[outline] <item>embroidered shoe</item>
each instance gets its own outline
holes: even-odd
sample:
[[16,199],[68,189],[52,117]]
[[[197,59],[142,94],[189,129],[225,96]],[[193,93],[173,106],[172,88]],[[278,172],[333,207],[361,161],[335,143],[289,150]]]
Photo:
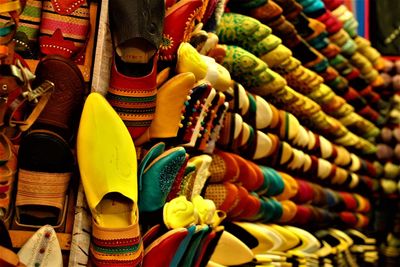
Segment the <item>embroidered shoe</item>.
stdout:
[[40,47],[40,52],[45,55],[60,55],[68,58],[81,59],[77,57],[85,55],[81,52],[85,49],[90,26],[89,17],[89,6],[86,0],[70,0],[66,1],[54,0],[47,0],[42,2],[42,11],[41,18],[39,43]]
[[61,267],[63,266],[63,262],[60,245],[58,241],[56,233],[52,227],[48,225],[45,225],[38,230],[24,245],[20,250],[18,254],[20,261],[28,266],[48,266]]
[[[91,93],[86,100],[82,114],[77,140],[77,155],[82,182],[93,220],[92,237],[90,248],[91,258],[95,265],[100,267],[113,266],[141,266],[143,255],[143,248],[139,222],[137,169],[136,150],[129,133],[122,120],[101,94]],[[96,169],[92,166],[103,166]]]
[[[194,28],[195,21],[200,20],[199,16],[201,11],[202,5],[202,0],[184,0],[180,1],[172,6],[166,11],[164,23],[164,28],[162,42],[160,49],[160,59],[164,61],[170,61],[176,58],[176,53],[180,43],[184,42],[188,42],[190,40],[190,36]],[[175,26],[179,24],[179,27]]]
[[[155,55],[148,64],[133,64],[124,62],[117,56],[115,56],[111,69],[110,85],[107,95],[107,99],[117,112],[127,127],[134,141],[143,134],[150,126],[155,115],[157,87],[156,85],[157,69],[157,55]],[[127,72],[123,73],[123,70],[126,71],[130,68],[138,68],[140,67],[144,67],[149,71],[143,75],[136,75]]]

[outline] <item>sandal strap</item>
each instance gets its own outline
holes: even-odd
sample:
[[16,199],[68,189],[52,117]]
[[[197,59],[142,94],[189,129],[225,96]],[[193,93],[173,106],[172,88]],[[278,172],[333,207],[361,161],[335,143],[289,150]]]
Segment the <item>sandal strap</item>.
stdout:
[[[19,126],[20,131],[26,131],[30,128],[40,115],[43,110],[46,106],[51,96],[54,89],[54,84],[46,80],[38,87],[31,91],[25,92],[18,97],[14,102],[10,104],[9,109],[9,126]],[[21,121],[15,119],[15,115],[21,107],[25,105],[27,101],[37,100],[40,96],[40,98],[32,111],[26,119]]]
[[21,169],[20,168],[18,178],[18,188],[16,200],[16,206],[29,205],[43,205],[56,207],[63,210],[67,190],[72,173],[68,172],[64,173],[51,173],[32,171]]

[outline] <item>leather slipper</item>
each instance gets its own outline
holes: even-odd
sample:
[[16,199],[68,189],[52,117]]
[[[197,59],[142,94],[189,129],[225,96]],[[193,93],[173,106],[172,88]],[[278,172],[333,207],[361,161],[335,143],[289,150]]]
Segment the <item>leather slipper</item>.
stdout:
[[[91,93],[86,100],[82,114],[77,139],[77,155],[82,183],[92,216],[92,236],[90,248],[91,259],[98,266],[110,266],[114,260],[133,265],[141,264],[143,256],[143,247],[139,223],[137,167],[136,150],[129,132],[122,120],[103,96],[98,93]],[[94,166],[101,166],[100,169]]]
[[28,266],[48,266],[61,267],[63,266],[63,262],[60,245],[55,231],[51,226],[45,225],[38,230],[22,247],[18,253],[20,261]]

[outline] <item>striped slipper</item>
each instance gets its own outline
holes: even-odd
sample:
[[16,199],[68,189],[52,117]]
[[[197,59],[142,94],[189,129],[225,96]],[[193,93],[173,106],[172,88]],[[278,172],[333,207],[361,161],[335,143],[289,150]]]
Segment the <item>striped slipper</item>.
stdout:
[[89,31],[90,26],[89,15],[89,4],[84,0],[69,0],[65,1],[55,0],[46,0],[42,2],[42,9],[39,41],[40,49],[40,53],[44,55],[59,55],[77,60],[82,61]]
[[[24,8],[22,12],[19,16],[19,22],[16,34],[14,38],[15,44],[15,51],[25,58],[37,58],[38,47],[37,46],[37,40],[39,32],[39,28],[41,17],[42,1],[38,0],[27,0]],[[0,17],[0,24],[7,23],[10,17],[3,14]]]

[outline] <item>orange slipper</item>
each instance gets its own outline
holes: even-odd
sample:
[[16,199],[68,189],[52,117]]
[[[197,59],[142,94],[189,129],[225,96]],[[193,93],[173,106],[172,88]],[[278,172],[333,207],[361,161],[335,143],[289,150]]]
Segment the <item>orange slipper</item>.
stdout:
[[221,150],[216,150],[212,156],[212,161],[209,168],[210,175],[209,182],[213,183],[217,183],[225,181],[234,182],[238,179],[240,170],[239,166],[231,153],[225,152]]
[[225,213],[229,213],[236,207],[238,200],[239,189],[233,184],[228,182],[226,182],[222,184],[211,184],[206,187],[205,194],[205,198],[214,201],[217,209],[227,212]]

